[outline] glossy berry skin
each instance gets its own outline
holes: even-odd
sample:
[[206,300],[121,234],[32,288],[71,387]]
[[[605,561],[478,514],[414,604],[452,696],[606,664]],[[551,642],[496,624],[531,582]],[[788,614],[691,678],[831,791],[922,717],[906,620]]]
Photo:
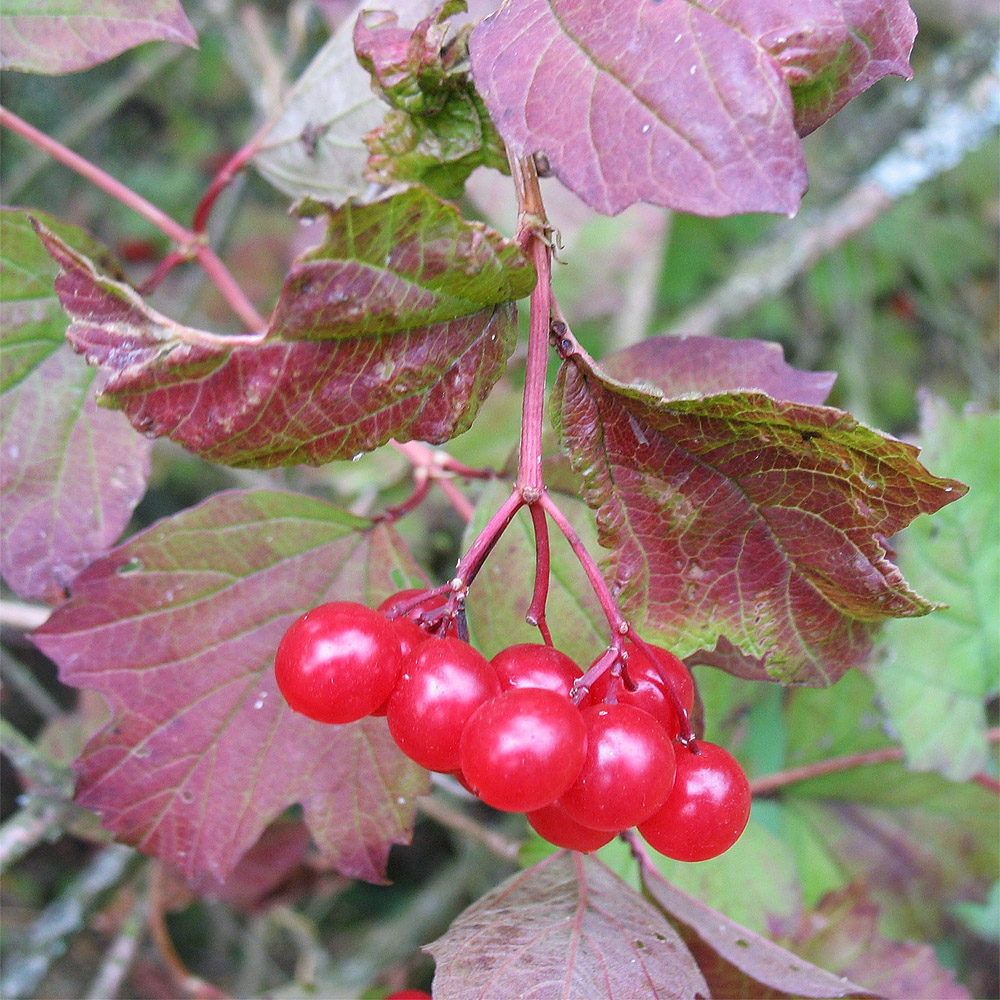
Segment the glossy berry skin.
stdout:
[[399,748],[414,761],[431,770],[449,772],[460,768],[459,748],[461,735],[466,723],[479,706],[500,693],[499,683],[490,663],[474,648],[454,637],[430,639],[419,646],[401,671],[398,682],[388,701],[386,716],[390,731]]
[[402,989],[386,996],[383,1000],[432,1000],[431,994],[419,989]]
[[675,756],[672,742],[658,721],[648,713],[631,705],[614,704],[593,706],[580,712],[587,729],[587,756],[577,780],[559,800],[571,818],[584,826],[599,830],[618,832],[644,821],[661,807],[670,791],[674,780]]
[[556,846],[585,853],[593,852],[608,843],[617,835],[613,832],[595,830],[584,826],[575,821],[557,801],[550,805],[528,813],[526,818],[534,830],[547,841]]
[[[649,647],[655,652],[658,663],[654,665],[642,649],[631,643],[625,643],[625,649],[628,654],[628,675],[637,687],[631,692],[622,681],[617,685],[616,700],[620,703],[629,704],[647,711],[660,721],[671,738],[677,737],[679,730],[678,719],[673,700],[666,685],[671,682],[686,711],[691,713],[694,702],[694,682],[686,665],[669,651],[657,646]],[[610,688],[612,677],[609,670],[594,682],[584,702],[588,706],[603,702]]]
[[688,862],[707,860],[725,852],[738,840],[748,822],[751,806],[751,793],[745,773],[739,763],[721,746],[698,740],[694,745],[700,752],[694,753],[685,748],[678,748],[676,775],[673,789],[661,808],[639,826],[639,832],[654,849],[670,858]]
[[447,594],[438,595],[421,602],[406,614],[396,614],[397,610],[405,606],[427,592],[423,589],[407,589],[399,592],[389,597],[378,606],[377,611],[391,617],[391,623],[398,635],[404,659],[408,657],[415,647],[427,639],[430,635],[417,621],[422,613],[439,609],[447,602]]
[[363,605],[352,602],[332,602],[312,609],[297,619],[285,633],[276,652],[274,669],[278,687],[291,708],[315,720],[327,723],[349,723],[367,716],[387,698],[394,686],[402,665],[399,643],[394,631],[382,615]]
[[483,801],[497,809],[515,812],[527,812],[552,803],[572,785],[582,768],[586,751],[586,729],[578,709],[563,694],[540,688],[520,688],[504,692],[479,707],[466,724],[460,743],[461,770],[466,782]]
[[570,657],[553,647],[541,644],[524,643],[511,646],[497,653],[491,660],[503,691],[518,688],[539,688],[555,691],[568,698],[573,684],[583,674],[577,665]]

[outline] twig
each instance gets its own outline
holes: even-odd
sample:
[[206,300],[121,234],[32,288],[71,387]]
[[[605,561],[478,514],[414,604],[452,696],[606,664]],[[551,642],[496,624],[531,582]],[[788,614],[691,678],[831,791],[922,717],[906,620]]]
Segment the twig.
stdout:
[[30,604],[7,600],[0,600],[0,624],[27,631],[40,627],[47,619],[51,613],[51,609],[42,605]]
[[[899,762],[905,760],[905,752],[902,747],[892,746],[870,751],[862,752],[824,759],[805,765],[776,772],[753,779],[750,783],[751,791],[755,797],[771,795],[790,785],[822,776],[864,766],[868,766],[889,762]],[[987,731],[986,735],[989,742],[1000,742],[1000,726]],[[992,787],[996,790],[995,780],[986,775],[982,775],[990,784],[986,787]],[[982,783],[978,774],[973,780]]]
[[0,872],[5,871],[44,841],[54,840],[65,830],[67,818],[76,810],[70,801],[36,796],[32,796],[21,808],[0,826]]
[[25,939],[16,951],[8,953],[0,979],[0,994],[6,998],[38,997],[38,987],[55,961],[65,953],[67,938],[85,927],[90,915],[112,891],[120,887],[130,879],[141,861],[141,856],[129,847],[114,844],[101,849],[62,891],[56,900],[46,907],[29,929]]
[[[963,156],[983,143],[1000,122],[1000,88],[995,67],[982,72],[952,99],[930,107],[924,124],[904,133],[897,143],[864,174],[858,184],[838,201],[820,211],[802,214],[796,221],[779,226],[765,244],[751,251],[730,276],[701,302],[682,314],[661,332],[673,336],[710,335],[743,316],[764,299],[784,291],[816,261],[871,224],[901,198],[958,163]],[[924,96],[930,103],[933,91]]]
[[11,762],[26,781],[36,791],[69,799],[72,795],[74,784],[73,772],[69,767],[59,764],[40,751],[34,743],[24,735],[6,719],[0,719],[0,751],[9,758]]
[[4,683],[9,685],[21,695],[42,718],[48,721],[58,718],[63,714],[63,709],[44,686],[40,683],[31,670],[5,651],[0,656],[0,674]]
[[149,881],[147,924],[161,959],[168,970],[181,997],[224,997],[224,994],[206,981],[190,972],[184,964],[173,943],[166,925],[163,881],[165,877],[162,864],[155,862],[152,866],[152,874]]
[[85,1000],[113,1000],[118,997],[124,980],[134,962],[145,933],[148,898],[145,892],[136,892],[136,898],[121,924],[118,934],[107,950],[99,968],[85,996]]
[[420,811],[443,826],[481,843],[493,853],[506,860],[516,862],[519,854],[520,846],[517,842],[512,841],[474,820],[465,813],[446,804],[431,796],[422,796],[417,799]]
[[261,317],[219,257],[198,235],[182,226],[164,212],[103,170],[31,125],[4,107],[0,107],[0,123],[44,151],[147,220],[177,244],[181,253],[188,254],[200,264],[234,312],[252,332],[258,333],[267,329],[267,322]]

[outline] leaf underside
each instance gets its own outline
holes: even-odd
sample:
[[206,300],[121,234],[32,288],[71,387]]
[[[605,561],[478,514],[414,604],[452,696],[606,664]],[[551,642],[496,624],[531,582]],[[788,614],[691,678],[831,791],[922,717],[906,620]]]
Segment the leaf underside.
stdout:
[[123,840],[178,866],[190,879],[224,879],[273,818],[300,802],[315,841],[331,864],[348,876],[383,882],[389,847],[409,839],[417,796],[426,790],[426,773],[399,753],[382,718],[337,727],[319,724],[289,710],[276,687],[271,663],[280,637],[298,614],[328,599],[357,600],[373,606],[407,582],[421,580],[420,572],[393,528],[372,527],[318,500],[262,490],[218,494],[199,506],[158,523],[90,566],[74,582],[72,595],[33,636],[37,645],[58,664],[63,682],[102,693],[112,710],[113,720],[89,741],[78,761],[77,803],[100,813],[104,824]]
[[205,459],[229,465],[265,467],[349,458],[396,438],[441,443],[468,427],[503,368],[516,340],[516,311],[512,300],[530,292],[535,272],[514,245],[481,224],[464,222],[453,207],[416,188],[367,206],[348,206],[335,210],[313,205],[310,210],[329,214],[325,243],[301,257],[289,273],[269,327],[261,338],[228,338],[182,326],[150,309],[130,287],[100,273],[88,259],[39,226],[40,237],[62,268],[55,287],[72,322],[66,336],[89,361],[111,372],[100,401],[123,410],[136,429],[150,436],[166,435]]
[[436,961],[434,993],[450,1000],[515,996],[528,1000],[676,1000],[691,1000],[708,995],[706,983],[679,936],[660,913],[597,860],[577,853],[561,851],[511,878],[481,898],[456,919],[444,936],[426,947]]
[[[597,510],[601,543],[612,550],[607,568],[625,612],[686,656],[700,649],[699,658],[744,677],[825,685],[866,660],[873,626],[888,618],[925,614],[934,607],[910,589],[891,561],[887,539],[921,513],[931,513],[964,493],[962,484],[930,475],[917,460],[917,449],[859,424],[844,412],[812,402],[775,399],[753,384],[753,373],[740,369],[741,341],[729,345],[733,390],[673,398],[648,380],[633,385],[613,378],[578,350],[566,356],[558,377],[553,410],[563,446],[585,483],[585,499]],[[647,350],[651,371],[661,370],[668,348],[681,369],[697,362],[701,338],[690,338],[667,345],[654,341],[634,347],[627,367],[634,368]]]
[[646,0],[609,0],[599,7],[574,0],[509,0],[478,26],[469,43],[474,80],[509,151],[521,156],[542,152],[561,181],[596,210],[613,215],[639,200],[713,217],[752,211],[794,213],[807,184],[799,134],[810,131],[887,72],[909,76],[908,56],[917,24],[904,0],[877,5],[818,0],[806,4],[777,0]]
[[197,36],[177,0],[147,0],[141,5],[111,5],[95,0],[6,0],[0,21],[0,69],[49,74],[62,74],[86,69],[106,61],[126,50],[148,41],[169,41],[197,47]]

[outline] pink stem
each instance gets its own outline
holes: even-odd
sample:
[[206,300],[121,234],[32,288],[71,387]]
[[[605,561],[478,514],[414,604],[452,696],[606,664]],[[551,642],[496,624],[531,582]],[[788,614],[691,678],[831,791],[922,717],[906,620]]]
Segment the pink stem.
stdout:
[[530,298],[529,334],[525,384],[522,408],[522,420],[517,485],[526,503],[534,504],[544,489],[542,473],[542,434],[549,340],[551,293],[550,249],[542,238],[536,234],[531,238],[530,247],[537,274],[537,281]]
[[554,645],[546,619],[546,608],[550,570],[550,551],[548,529],[545,513],[538,503],[528,505],[534,531],[536,552],[536,569],[532,600],[525,617],[528,624],[538,628],[546,645],[550,646]]
[[266,137],[275,123],[269,120],[245,145],[229,158],[212,180],[196,209],[193,220],[193,231],[200,235],[205,233],[209,216],[217,198],[229,185],[235,177],[260,150]]
[[182,226],[164,212],[103,170],[28,123],[4,107],[0,106],[0,126],[5,126],[83,177],[144,218],[180,246],[180,251],[195,258],[235,313],[252,332],[265,331],[267,324],[247,298],[238,284],[212,249],[203,243],[197,234]]
[[563,534],[588,578],[608,622],[613,639],[617,639],[616,645],[620,648],[621,641],[631,628],[621,613],[598,567],[577,533],[566,517],[547,492],[543,492],[539,500],[541,506]]

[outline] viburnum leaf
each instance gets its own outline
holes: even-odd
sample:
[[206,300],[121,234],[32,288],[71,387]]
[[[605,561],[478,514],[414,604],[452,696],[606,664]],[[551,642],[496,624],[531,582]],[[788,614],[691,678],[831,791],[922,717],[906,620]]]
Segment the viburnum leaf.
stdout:
[[643,866],[641,870],[644,890],[672,919],[682,925],[682,932],[710,986],[712,996],[729,998],[760,996],[761,985],[777,992],[779,996],[825,998],[867,995],[863,988],[810,963],[732,920],[672,885],[651,868]]
[[[280,190],[294,198],[311,197],[339,204],[352,197],[361,197],[370,184],[364,176],[368,155],[363,136],[382,124],[389,107],[372,91],[370,78],[356,59],[353,41],[354,25],[360,3],[318,52],[287,95],[282,112],[263,139],[261,150],[253,160],[255,167]],[[392,11],[415,22],[431,13],[433,0],[378,0],[375,10]]]
[[[749,347],[750,368],[742,373],[730,366],[734,385],[726,392],[718,374],[711,380],[711,395],[665,393],[666,376],[647,374],[640,384],[614,379],[567,336],[552,407],[563,447],[584,479],[586,501],[597,510],[601,543],[612,550],[607,569],[625,612],[685,657],[699,649],[698,659],[748,678],[827,684],[867,659],[873,625],[888,618],[926,614],[934,606],[912,591],[890,560],[887,539],[921,513],[931,513],[965,493],[963,484],[931,475],[917,460],[917,449],[862,425],[841,410],[798,399],[815,397],[817,386],[808,381],[787,400],[776,399],[755,384],[761,349]],[[696,366],[701,340],[692,336],[670,348],[655,342],[630,349],[626,367],[635,371],[647,357],[650,372],[661,371],[668,351],[681,371]],[[744,342],[732,343],[734,362]]]
[[422,183],[448,199],[461,196],[466,178],[477,166],[488,166],[509,173],[505,148],[468,73],[468,37],[472,26],[467,24],[449,39],[449,17],[467,8],[464,0],[449,0],[411,30],[399,26],[396,13],[384,11],[362,11],[355,25],[354,42],[359,61],[371,74],[375,90],[391,107],[383,123],[364,138],[370,153],[365,176],[381,185],[399,182]]
[[596,210],[613,215],[639,200],[712,217],[759,210],[794,214],[808,181],[799,135],[812,130],[851,98],[887,73],[910,76],[908,58],[917,25],[905,0],[764,0],[609,0],[598,7],[575,0],[508,0],[472,34],[470,49],[474,80],[508,149],[520,156],[542,152],[561,181]]
[[287,807],[300,802],[314,839],[328,861],[345,875],[382,882],[389,847],[410,837],[417,795],[426,789],[426,773],[399,753],[382,718],[341,726],[326,726],[291,711],[276,690],[272,658],[282,634],[298,614],[329,599],[356,600],[372,605],[422,577],[407,549],[391,526],[374,527],[319,500],[275,491],[225,492],[149,528],[89,567],[74,582],[71,596],[33,636],[38,646],[58,664],[63,682],[102,693],[113,713],[112,721],[90,740],[78,761],[77,803],[100,813],[105,825],[122,840],[179,867],[189,879],[224,879],[269,823]]
[[126,50],[148,41],[173,41],[197,48],[197,36],[177,0],[148,0],[140,5],[98,0],[5,0],[3,13],[0,17],[0,69],[50,74],[68,73],[86,69],[108,60]]
[[933,769],[953,780],[966,780],[987,768],[989,759],[987,703],[1000,688],[1000,630],[997,625],[1000,602],[1000,530],[997,523],[997,485],[1000,481],[1000,417],[995,413],[954,414],[946,403],[928,399],[923,401],[922,453],[937,468],[968,483],[970,494],[932,519],[917,521],[899,542],[900,565],[917,585],[932,593],[947,605],[930,620],[907,623],[888,623],[870,674],[912,769]]
[[845,890],[827,895],[814,912],[805,916],[793,939],[793,946],[807,954],[820,954],[826,962],[833,961],[850,976],[862,982],[879,996],[891,1000],[914,1000],[921,997],[930,1000],[968,1000],[973,995],[956,980],[954,971],[941,964],[931,945],[922,942],[893,940],[885,936],[879,929],[880,909],[868,896],[862,883],[854,883]]
[[525,871],[516,874],[473,904],[453,922],[447,933],[426,948],[437,961],[433,989],[435,1000],[481,1000],[486,997],[518,997],[527,1000],[634,1000],[638,997],[666,1000],[688,1000],[708,996],[707,985],[679,936],[660,912],[593,857],[562,850]]
[[[51,354],[65,344],[66,316],[52,283],[60,270],[38,238],[25,211],[12,208],[0,208],[0,382],[0,392],[4,392],[29,375]],[[93,260],[104,271],[119,280],[125,279],[116,261],[105,247],[82,230],[46,214],[32,210],[31,216],[70,245]]]
[[530,291],[535,272],[516,247],[482,224],[464,222],[453,207],[420,188],[389,196],[377,204],[328,209],[329,230],[324,244],[301,257],[290,271],[265,336],[226,337],[180,325],[149,308],[133,289],[100,273],[91,262],[41,228],[42,240],[64,270],[55,285],[71,319],[68,338],[91,362],[111,371],[101,401],[124,411],[136,429],[151,436],[166,435],[200,456],[228,465],[268,467],[280,464],[319,463],[373,449],[392,437],[441,443],[468,427],[503,367],[516,339],[515,299]]
[[[144,492],[149,471],[150,442],[134,434],[122,416],[99,409],[94,403],[92,387],[101,378],[72,353],[65,342],[66,318],[51,284],[59,269],[42,246],[22,211],[4,209],[0,214],[0,324],[2,375],[0,379],[0,494],[4,510],[0,532],[0,570],[9,586],[21,597],[58,602],[74,575],[117,540]],[[66,239],[114,267],[106,250],[77,228],[51,220]]]

